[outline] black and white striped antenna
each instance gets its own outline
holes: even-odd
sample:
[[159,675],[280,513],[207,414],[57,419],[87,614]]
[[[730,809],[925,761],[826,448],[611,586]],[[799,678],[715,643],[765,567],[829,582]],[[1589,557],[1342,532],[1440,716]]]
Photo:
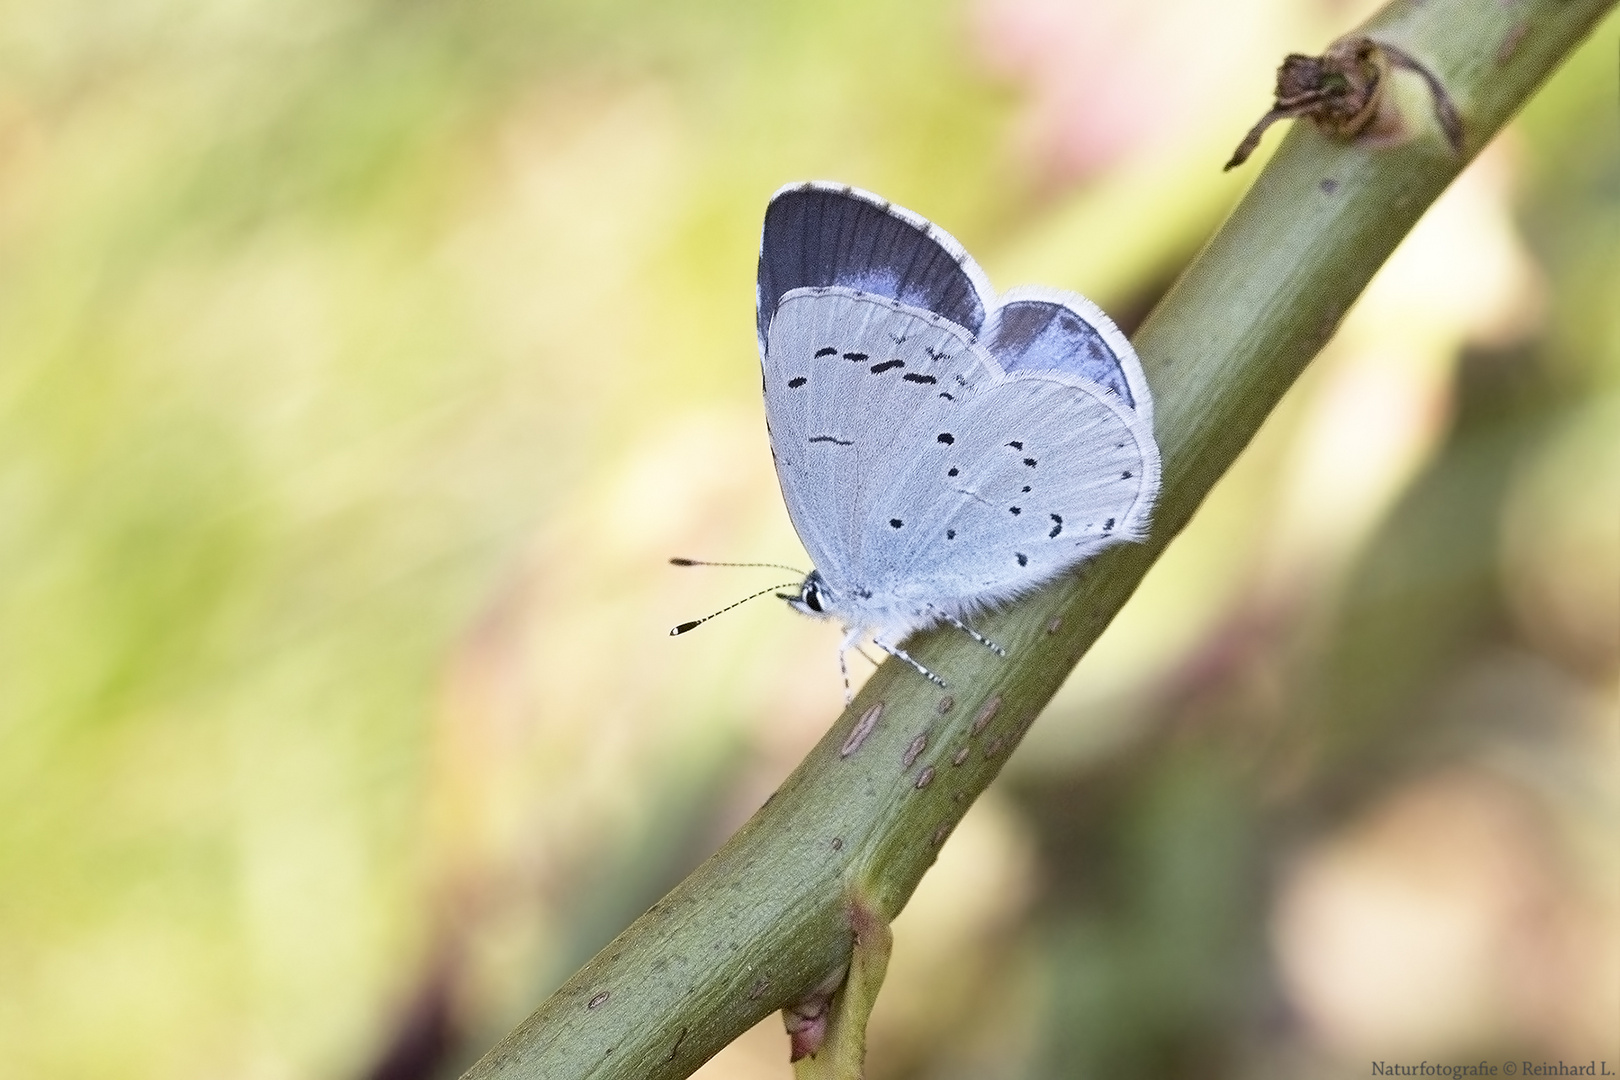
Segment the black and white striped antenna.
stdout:
[[686,567],[698,567],[772,568],[786,570],[800,575],[800,579],[770,586],[730,604],[702,618],[681,623],[670,630],[670,636],[678,636],[688,632],[708,621],[749,601],[779,589],[791,587],[799,584],[804,572],[782,564],[747,562],[714,562],[675,557],[669,560],[672,565]]

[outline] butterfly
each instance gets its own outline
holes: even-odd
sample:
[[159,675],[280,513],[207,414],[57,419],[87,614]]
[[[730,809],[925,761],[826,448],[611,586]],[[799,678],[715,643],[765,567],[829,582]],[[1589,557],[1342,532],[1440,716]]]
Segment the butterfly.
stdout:
[[1154,440],[1151,393],[1133,348],[1104,312],[1077,293],[1027,286],[997,296],[982,270],[953,237],[920,216],[855,187],[811,181],[783,187],[768,202],[758,264],[757,325],[769,441],[789,517],[814,565],[795,593],[778,595],[803,614],[840,621],[847,630],[838,655],[849,695],[845,654],[865,638],[943,687],[946,683],[900,647],[916,631],[947,622],[1005,656],[1005,651],[970,628],[966,621],[1041,586],[1106,547],[1144,537],[1160,482],[1160,455]]

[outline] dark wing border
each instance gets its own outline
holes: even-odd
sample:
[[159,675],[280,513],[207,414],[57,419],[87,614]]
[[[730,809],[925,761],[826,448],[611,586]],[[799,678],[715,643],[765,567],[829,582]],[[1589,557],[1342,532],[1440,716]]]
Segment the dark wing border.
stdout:
[[782,296],[797,288],[839,286],[889,298],[939,315],[977,335],[996,301],[987,277],[957,240],[931,222],[872,193],[843,184],[815,181],[785,185],[772,196],[765,215],[758,270],[757,332],[763,356],[766,334]]

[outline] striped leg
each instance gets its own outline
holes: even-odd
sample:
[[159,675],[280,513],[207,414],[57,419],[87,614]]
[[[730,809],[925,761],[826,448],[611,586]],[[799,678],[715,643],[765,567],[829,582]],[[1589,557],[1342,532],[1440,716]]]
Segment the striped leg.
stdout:
[[976,631],[953,616],[937,608],[930,606],[932,612],[951,625],[967,634],[979,643],[1004,658],[1008,655],[1003,647],[984,637]]
[[912,657],[900,648],[888,644],[874,637],[873,642],[878,648],[910,665],[926,678],[940,687],[945,689],[946,685],[941,678]]

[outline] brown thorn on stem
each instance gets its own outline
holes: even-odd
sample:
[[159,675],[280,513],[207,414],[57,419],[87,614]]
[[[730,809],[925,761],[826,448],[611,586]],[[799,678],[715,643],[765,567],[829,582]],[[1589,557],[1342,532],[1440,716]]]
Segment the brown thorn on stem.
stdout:
[[1324,134],[1340,140],[1350,141],[1372,128],[1386,101],[1387,74],[1394,67],[1420,75],[1428,88],[1437,121],[1452,151],[1461,154],[1463,147],[1463,122],[1454,102],[1437,76],[1403,49],[1364,37],[1347,37],[1335,42],[1319,57],[1290,54],[1278,69],[1273,106],[1244,137],[1224,169],[1229,170],[1244,163],[1257,147],[1265,131],[1280,119],[1309,117]]
[[1238,145],[1232,157],[1223,168],[1223,171],[1229,171],[1245,162],[1258,146],[1265,131],[1276,122],[1299,114],[1274,107],[1261,118]]
[[1463,120],[1454,102],[1437,76],[1420,62],[1402,50],[1392,45],[1382,43],[1381,48],[1388,57],[1392,66],[1413,72],[1423,79],[1429,90],[1436,120],[1454,153],[1461,154],[1463,150],[1464,136]]

